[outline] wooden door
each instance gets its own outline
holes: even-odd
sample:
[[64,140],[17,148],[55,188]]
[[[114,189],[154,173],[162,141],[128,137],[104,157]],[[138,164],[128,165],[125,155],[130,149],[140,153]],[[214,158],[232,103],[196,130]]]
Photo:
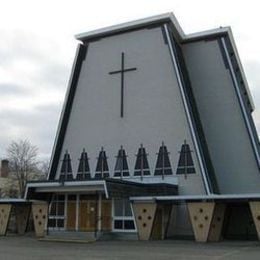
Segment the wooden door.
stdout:
[[81,200],[79,204],[79,231],[87,231],[88,228],[87,223],[88,207],[88,201],[86,200]]
[[102,220],[102,231],[111,231],[112,225],[112,208],[112,204],[110,200],[102,200],[101,216]]
[[94,200],[89,200],[88,203],[87,220],[87,231],[94,231],[96,230],[97,220],[97,202]]
[[79,207],[79,229],[80,231],[91,232],[95,231],[97,223],[97,202],[94,200],[80,200]]
[[68,201],[67,206],[67,230],[75,230],[76,224],[76,205],[75,201]]

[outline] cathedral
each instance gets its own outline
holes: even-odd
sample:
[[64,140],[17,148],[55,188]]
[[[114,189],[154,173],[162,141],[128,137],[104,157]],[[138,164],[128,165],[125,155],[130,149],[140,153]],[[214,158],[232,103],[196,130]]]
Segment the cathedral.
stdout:
[[24,201],[31,206],[36,235],[40,237],[75,237],[83,239],[138,239],[142,240],[187,238],[202,242],[226,239],[256,239],[260,233],[260,175],[259,140],[252,116],[254,105],[230,27],[225,27],[186,35],[173,14],[169,13],[75,35],[79,42],[53,148],[48,180],[28,183]]

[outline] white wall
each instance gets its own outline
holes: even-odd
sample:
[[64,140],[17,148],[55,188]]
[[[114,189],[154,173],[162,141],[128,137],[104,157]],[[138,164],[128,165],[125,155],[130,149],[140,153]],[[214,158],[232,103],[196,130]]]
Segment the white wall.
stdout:
[[[194,152],[192,154],[197,174],[184,179],[182,175],[179,180],[181,194],[196,194],[205,193],[201,178],[197,158],[189,130],[179,89],[169,53],[168,47],[164,42],[161,28],[152,29],[142,30],[109,37],[90,43],[86,59],[83,63],[64,142],[60,159],[62,160],[65,150],[69,150],[72,160],[72,167],[76,176],[78,161],[83,148],[88,152],[91,171],[93,176],[96,167],[97,157],[102,145],[107,153],[110,172],[111,177],[113,174],[118,150],[122,144],[128,155],[128,162],[131,174],[133,174],[137,150],[142,142],[149,154],[148,159],[152,175],[154,171],[158,150],[163,140],[170,153],[170,160],[175,174],[179,156],[179,152],[185,139]],[[120,75],[108,75],[110,71],[120,69],[121,59],[121,52],[125,52],[125,62],[126,68],[137,67],[137,71],[125,73],[125,117],[120,119]],[[61,171],[59,166],[57,175]]]
[[186,44],[183,47],[186,62],[199,112],[213,165],[215,169],[216,175],[221,193],[252,193],[260,191],[260,175],[259,171],[245,123],[229,70],[225,66],[220,47],[216,39],[211,41],[202,41]]

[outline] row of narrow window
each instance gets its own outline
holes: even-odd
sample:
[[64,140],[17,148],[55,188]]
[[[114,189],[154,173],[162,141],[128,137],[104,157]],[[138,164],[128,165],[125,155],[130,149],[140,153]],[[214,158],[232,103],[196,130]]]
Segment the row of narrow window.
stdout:
[[[184,141],[181,148],[178,165],[177,169],[176,174],[191,174],[195,173],[195,170],[191,152],[189,145]],[[163,142],[159,149],[157,156],[157,160],[154,175],[159,176],[171,175],[173,174],[168,151],[166,146]],[[145,147],[141,144],[138,150],[136,157],[136,161],[134,171],[134,176],[139,176],[141,177],[151,175]],[[125,177],[130,176],[126,152],[122,146],[121,146],[116,157],[116,162],[114,172],[114,177]],[[109,178],[109,169],[107,161],[107,156],[105,151],[103,147],[102,147],[98,157],[97,162],[95,173],[95,179]],[[84,148],[79,160],[79,164],[76,179],[79,180],[86,180],[91,179],[91,176],[89,164],[89,159],[87,153]],[[71,161],[70,154],[66,151],[63,158],[62,163],[60,176],[60,180],[73,180]]]

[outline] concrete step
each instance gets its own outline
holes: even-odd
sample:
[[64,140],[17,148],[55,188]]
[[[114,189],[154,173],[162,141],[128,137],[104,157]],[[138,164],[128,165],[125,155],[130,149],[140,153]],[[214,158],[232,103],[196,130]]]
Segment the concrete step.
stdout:
[[49,241],[72,242],[92,242],[96,241],[95,233],[93,232],[81,232],[63,231],[49,231],[47,236],[45,236],[45,238],[39,240]]

